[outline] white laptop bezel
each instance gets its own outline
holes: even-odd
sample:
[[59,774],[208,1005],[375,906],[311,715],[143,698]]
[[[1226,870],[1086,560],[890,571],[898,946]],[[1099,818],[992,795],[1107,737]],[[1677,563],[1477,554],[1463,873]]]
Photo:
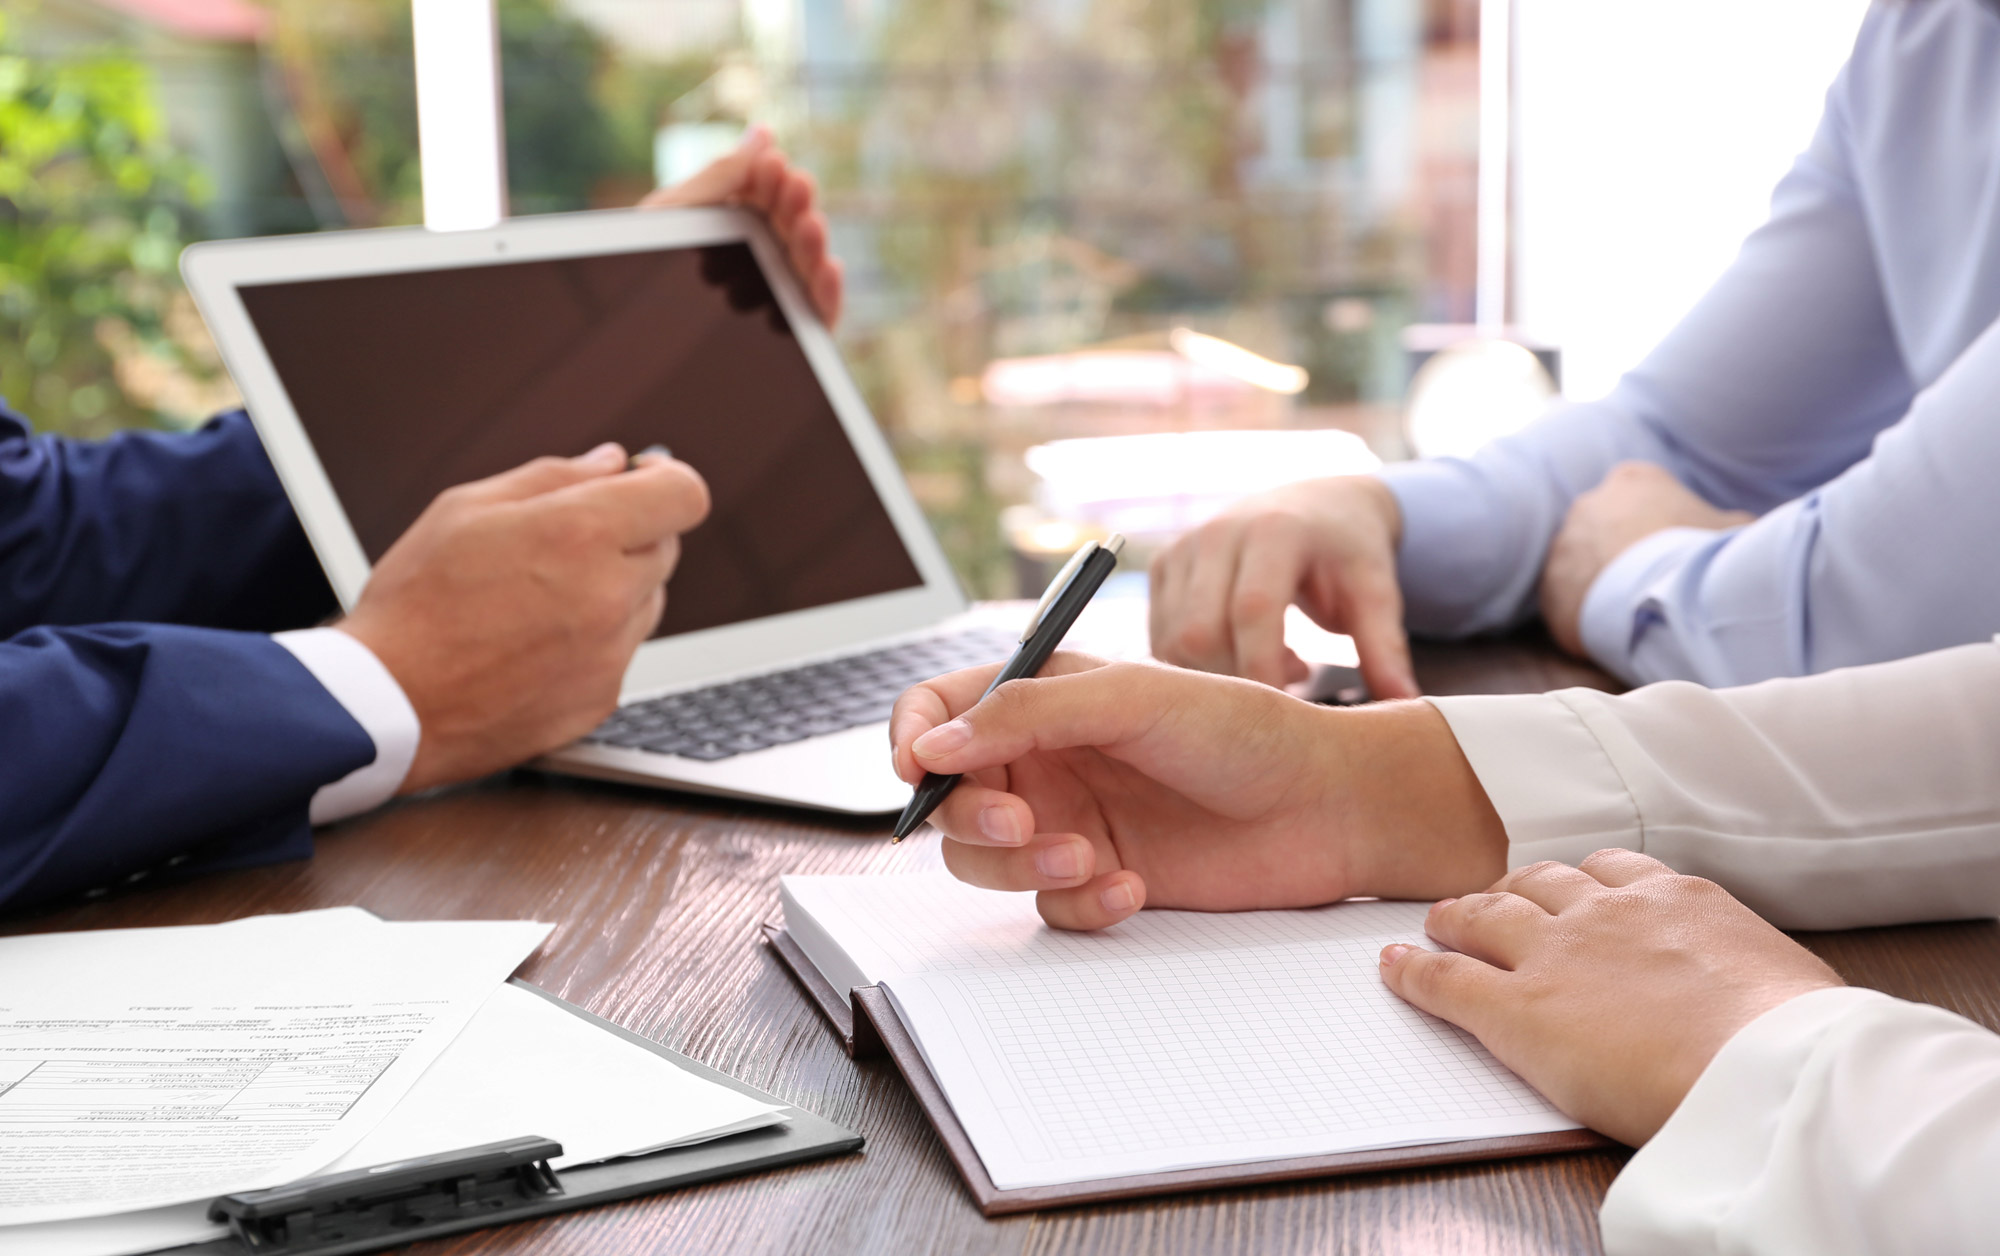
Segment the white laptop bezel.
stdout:
[[370,563],[237,292],[245,286],[748,241],[831,404],[923,581],[920,587],[678,635],[642,645],[623,679],[624,699],[760,669],[927,627],[965,609],[965,597],[886,440],[847,373],[829,332],[799,291],[781,250],[758,217],[732,208],[601,211],[523,218],[478,232],[436,233],[416,227],[197,244],[184,251],[180,267],[271,460],[343,607],[351,609],[369,578]]

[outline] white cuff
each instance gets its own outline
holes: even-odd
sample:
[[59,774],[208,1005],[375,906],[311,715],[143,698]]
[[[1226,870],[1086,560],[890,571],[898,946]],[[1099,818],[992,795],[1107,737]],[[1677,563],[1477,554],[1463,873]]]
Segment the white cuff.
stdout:
[[1427,698],[1445,718],[1503,824],[1509,840],[1509,867],[1516,867],[1546,859],[1575,864],[1595,851],[1612,847],[1643,850],[1643,820],[1629,788],[1591,726],[1559,693]]
[[400,685],[376,656],[359,640],[333,627],[278,633],[272,639],[292,653],[367,732],[377,747],[374,761],[319,789],[312,799],[309,813],[312,824],[325,824],[372,809],[394,796],[408,774],[422,734],[417,716]]
[[[1759,1196],[1774,1193],[1774,1153],[1782,1142],[1830,1135],[1791,1127],[1813,1115],[1794,1111],[1791,1101],[1822,1041],[1842,1022],[1898,1003],[1889,996],[1859,987],[1817,990],[1791,999],[1743,1027],[1718,1052],[1661,1130],[1633,1157],[1612,1184],[1600,1212],[1604,1249],[1615,1256],[1721,1251],[1832,1252],[1849,1246],[1828,1235],[1814,1235],[1803,1229],[1784,1237],[1760,1233],[1771,1214]],[[1775,1211],[1795,1225],[1810,1228],[1815,1212],[1821,1224],[1834,1220],[1824,1210],[1800,1207]],[[1745,1241],[1758,1233],[1774,1244]]]

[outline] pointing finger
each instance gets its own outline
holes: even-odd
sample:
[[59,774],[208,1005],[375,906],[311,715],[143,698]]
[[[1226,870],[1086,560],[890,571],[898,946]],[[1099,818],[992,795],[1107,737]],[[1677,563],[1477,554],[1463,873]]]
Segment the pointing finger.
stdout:
[[576,458],[541,457],[505,472],[449,490],[460,497],[485,502],[517,501],[541,496],[564,488],[617,474],[625,468],[626,458],[623,448],[614,442],[607,442]]
[[664,538],[687,532],[706,518],[710,503],[707,485],[691,467],[674,459],[650,460],[625,473],[563,488],[547,495],[546,503],[549,509],[585,511],[595,518],[622,550],[635,550],[652,546]]
[[1371,693],[1378,699],[1416,698],[1422,695],[1414,677],[1403,619],[1402,597],[1392,572],[1355,573],[1351,594],[1350,627],[1363,675]]

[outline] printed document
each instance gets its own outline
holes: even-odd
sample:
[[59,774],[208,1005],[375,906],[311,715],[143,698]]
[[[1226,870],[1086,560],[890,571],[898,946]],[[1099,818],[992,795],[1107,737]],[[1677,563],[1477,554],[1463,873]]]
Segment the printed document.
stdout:
[[[344,1156],[313,1174],[342,1172],[529,1135],[552,1138],[564,1146],[557,1169],[699,1142],[782,1122],[786,1111],[690,1072],[664,1057],[626,1040],[511,982],[495,989],[468,1026],[390,1114]],[[208,1198],[166,1208],[0,1229],[0,1251],[10,1256],[126,1256],[223,1237],[228,1229],[207,1220]]]
[[61,1220],[182,1202],[297,1180],[336,1160],[383,1119],[507,977],[542,942],[550,927],[532,922],[385,922],[354,908],[201,926],[0,938],[0,1225]]

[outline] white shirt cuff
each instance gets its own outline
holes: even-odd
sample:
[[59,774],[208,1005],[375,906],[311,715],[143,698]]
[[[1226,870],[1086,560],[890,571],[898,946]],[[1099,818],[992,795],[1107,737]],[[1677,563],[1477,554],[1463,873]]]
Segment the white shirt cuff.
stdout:
[[1630,790],[1592,725],[1559,692],[1533,695],[1493,695],[1427,698],[1446,720],[1508,835],[1510,868],[1549,859],[1574,865],[1597,850],[1614,847],[1639,850],[1644,848],[1644,820]]
[[[1600,1212],[1605,1251],[1621,1256],[1724,1251],[1834,1252],[1849,1246],[1823,1234],[1761,1235],[1778,1242],[1770,1246],[1750,1240],[1766,1217],[1750,1200],[1773,1191],[1774,1159],[1781,1144],[1801,1138],[1828,1137],[1827,1131],[1794,1128],[1803,1117],[1810,1124],[1813,1113],[1792,1111],[1791,1101],[1823,1041],[1843,1022],[1897,1007],[1898,1001],[1873,990],[1845,987],[1813,991],[1787,1001],[1743,1027],[1718,1052],[1661,1130],[1631,1160],[1613,1183]],[[1778,1210],[1794,1224],[1810,1226],[1816,1210],[1822,1222],[1831,1218],[1821,1209]]]
[[422,735],[418,718],[400,685],[372,651],[357,639],[333,627],[277,633],[272,639],[292,653],[367,732],[377,749],[374,761],[317,790],[310,805],[310,821],[317,826],[373,809],[394,796],[406,778]]

